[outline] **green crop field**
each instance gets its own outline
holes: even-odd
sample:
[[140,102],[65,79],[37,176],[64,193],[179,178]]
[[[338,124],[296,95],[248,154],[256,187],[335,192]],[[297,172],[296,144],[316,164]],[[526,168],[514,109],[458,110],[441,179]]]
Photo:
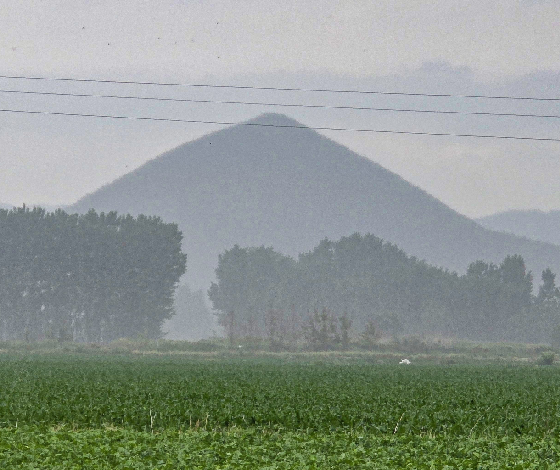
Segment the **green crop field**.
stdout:
[[365,363],[337,364],[327,360],[298,361],[266,357],[238,357],[111,354],[81,355],[7,353],[0,355],[0,468],[121,469],[154,468],[231,469],[244,468],[289,469],[400,468],[437,469],[560,468],[560,368],[529,365],[376,365]]

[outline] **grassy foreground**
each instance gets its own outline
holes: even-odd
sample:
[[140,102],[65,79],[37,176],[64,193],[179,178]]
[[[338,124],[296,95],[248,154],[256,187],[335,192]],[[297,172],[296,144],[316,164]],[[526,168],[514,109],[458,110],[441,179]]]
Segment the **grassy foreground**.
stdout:
[[237,429],[226,431],[191,430],[184,432],[168,431],[154,434],[127,430],[84,430],[78,431],[62,430],[41,432],[35,429],[4,430],[0,431],[0,463],[3,468],[46,469],[232,469],[343,469],[360,468],[383,469],[538,469],[557,468],[560,446],[557,439],[522,437],[504,437],[497,440],[489,438],[463,438],[444,436],[424,436],[380,437],[366,433],[340,432],[314,433],[287,431],[281,432],[253,429]]
[[249,468],[277,469],[412,468],[441,469],[560,468],[560,369],[555,366],[478,364],[419,365],[401,366],[395,363],[380,365],[361,360],[343,364],[329,356],[312,356],[306,361],[300,357],[184,355],[17,353],[0,353],[0,468],[123,469],[160,468],[226,469]]

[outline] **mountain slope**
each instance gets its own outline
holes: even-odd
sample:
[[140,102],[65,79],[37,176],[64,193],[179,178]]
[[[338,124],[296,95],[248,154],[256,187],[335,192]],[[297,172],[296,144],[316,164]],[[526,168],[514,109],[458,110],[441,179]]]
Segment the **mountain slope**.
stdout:
[[560,246],[560,210],[545,212],[537,210],[515,210],[494,214],[477,220],[481,225],[491,230],[507,232],[532,239],[552,243]]
[[468,264],[478,258],[500,262],[507,254],[518,253],[525,257],[530,268],[537,272],[549,265],[560,272],[560,248],[519,238],[508,234],[490,232],[471,220],[457,213],[433,197],[377,164],[324,137],[312,130],[288,128],[302,125],[282,115],[266,114],[246,123],[213,133],[169,151],[121,178],[78,201],[69,210],[82,212],[90,209],[159,215],[167,221],[177,222],[184,234],[184,247],[188,255],[187,281],[195,288],[207,288],[220,253],[234,245],[271,245],[279,251],[292,255],[309,250],[325,237],[336,239],[356,231],[369,232],[396,244],[407,252],[434,264],[463,272]]

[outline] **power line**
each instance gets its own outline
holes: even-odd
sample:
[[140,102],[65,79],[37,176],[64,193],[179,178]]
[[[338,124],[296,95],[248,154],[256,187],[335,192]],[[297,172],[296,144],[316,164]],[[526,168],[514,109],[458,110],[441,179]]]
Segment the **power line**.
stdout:
[[321,105],[292,103],[260,102],[232,100],[220,100],[198,99],[155,97],[153,96],[145,97],[133,95],[99,94],[58,92],[51,92],[24,90],[0,89],[0,93],[13,94],[28,94],[33,95],[90,98],[102,98],[172,102],[207,104],[246,105],[275,107],[298,108],[349,110],[365,111],[396,112],[428,114],[461,115],[504,117],[550,118],[560,119],[560,115],[547,115],[531,113],[510,113],[488,112],[465,112],[450,110],[434,110],[401,108],[357,106],[343,105]]
[[436,93],[415,93],[407,92],[348,89],[316,88],[278,87],[264,87],[244,85],[208,84],[204,83],[194,84],[174,82],[141,81],[127,80],[91,79],[80,79],[64,77],[57,77],[53,78],[38,76],[18,76],[0,75],[0,79],[11,79],[37,81],[54,81],[88,83],[138,85],[146,85],[172,87],[186,87],[209,88],[251,90],[294,92],[314,92],[344,94],[396,95],[402,96],[421,97],[435,97],[477,99],[504,100],[540,101],[551,102],[560,102],[560,98],[544,97],[514,96],[510,95],[458,94]]
[[224,125],[239,125],[259,127],[280,128],[307,129],[321,131],[337,131],[367,133],[397,134],[404,135],[444,136],[453,137],[465,137],[491,139],[499,139],[529,141],[560,142],[560,139],[554,138],[545,138],[518,136],[491,135],[471,134],[438,133],[434,132],[408,131],[386,130],[357,128],[353,129],[347,128],[321,126],[317,127],[310,127],[302,125],[273,124],[250,122],[233,122],[198,120],[194,120],[175,118],[139,117],[119,115],[109,115],[77,113],[42,111],[16,110],[14,109],[0,109],[0,112],[39,115],[50,115],[76,117],[103,118],[108,119],[146,121],[170,122],[199,124]]

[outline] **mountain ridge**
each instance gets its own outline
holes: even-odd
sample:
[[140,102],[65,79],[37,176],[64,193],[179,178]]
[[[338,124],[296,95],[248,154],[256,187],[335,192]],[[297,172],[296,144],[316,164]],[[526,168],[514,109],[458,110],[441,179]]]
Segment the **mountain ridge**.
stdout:
[[529,210],[513,210],[501,212],[484,217],[475,220],[486,228],[491,230],[505,232],[535,240],[551,243],[560,246],[560,210],[543,211],[535,209]]

